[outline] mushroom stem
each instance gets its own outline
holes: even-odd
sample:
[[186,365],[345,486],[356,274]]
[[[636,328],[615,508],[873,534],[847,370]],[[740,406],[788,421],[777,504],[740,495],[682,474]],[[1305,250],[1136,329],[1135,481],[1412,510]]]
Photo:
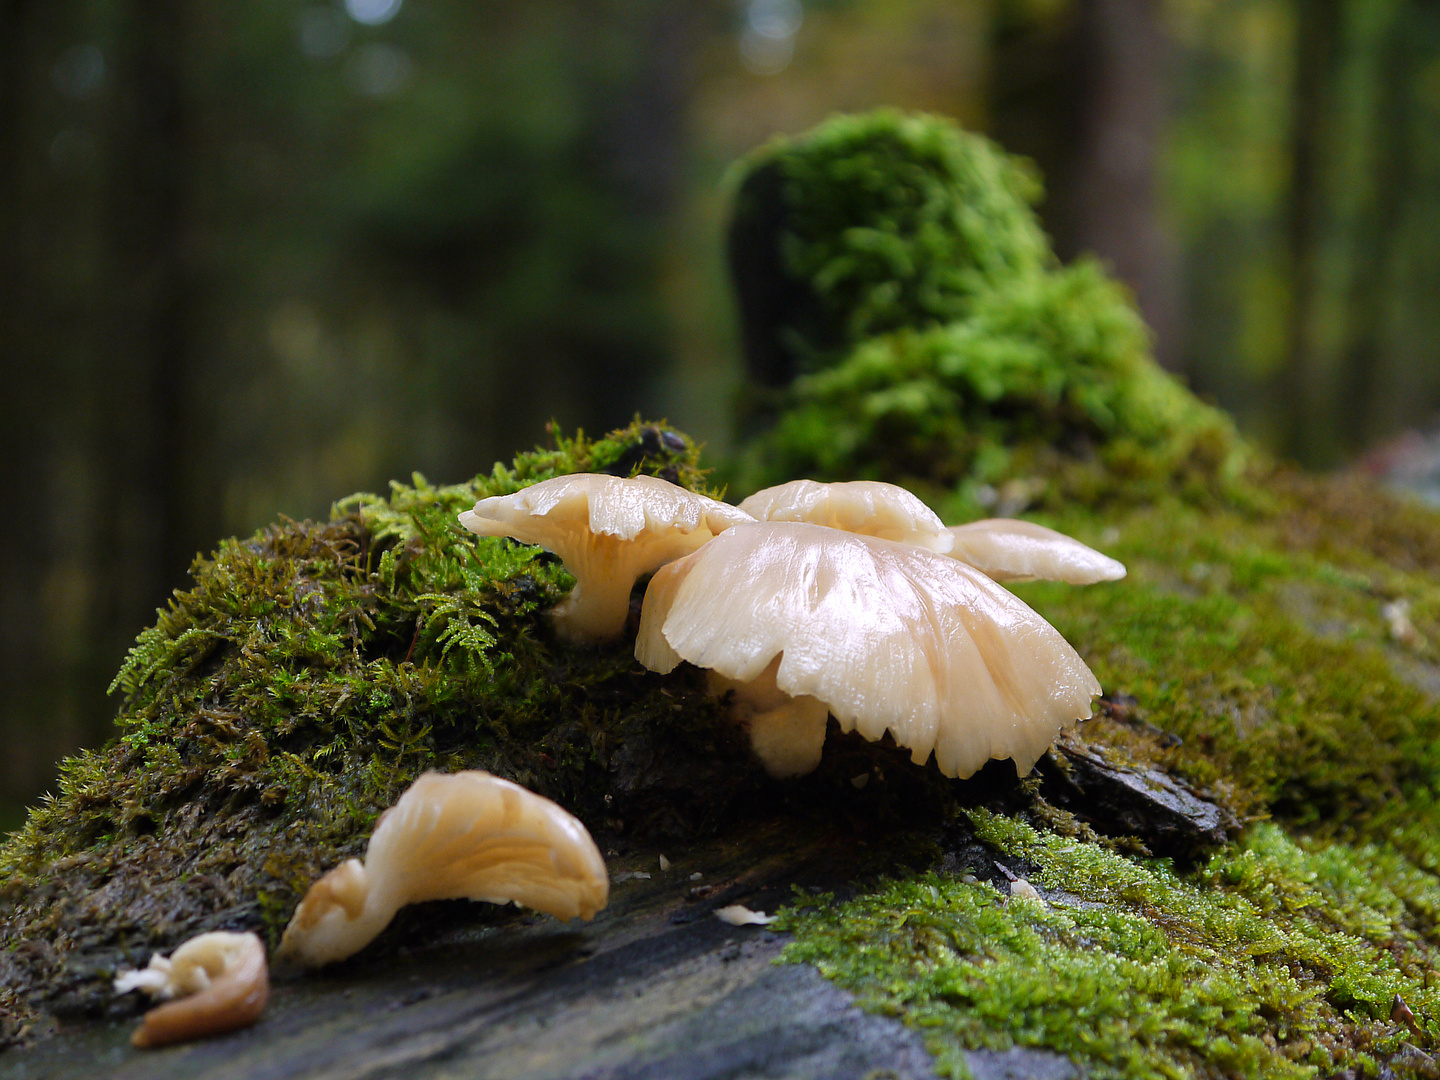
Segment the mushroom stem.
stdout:
[[656,568],[635,559],[635,553],[625,550],[629,543],[615,536],[596,536],[587,547],[577,547],[564,562],[577,581],[571,592],[549,612],[555,629],[560,637],[573,644],[589,645],[614,640],[622,635],[629,615],[631,593],[637,577]]
[[776,677],[783,654],[776,656],[760,675],[748,682],[732,679],[714,670],[707,671],[707,685],[716,697],[732,692],[731,717],[748,732],[752,749],[771,777],[779,779],[808,774],[818,767],[821,759],[829,714],[829,706],[809,695],[790,696],[777,687]]

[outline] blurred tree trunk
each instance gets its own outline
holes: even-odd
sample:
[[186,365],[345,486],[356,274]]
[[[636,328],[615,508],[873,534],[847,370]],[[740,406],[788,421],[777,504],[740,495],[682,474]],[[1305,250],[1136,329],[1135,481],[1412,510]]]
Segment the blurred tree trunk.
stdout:
[[1353,418],[1346,449],[1353,452],[1378,435],[1383,437],[1405,422],[1406,403],[1393,400],[1395,387],[1381,385],[1387,300],[1392,282],[1393,256],[1411,183],[1410,141],[1412,96],[1420,62],[1407,33],[1411,25],[1403,3],[1386,31],[1376,67],[1379,84],[1372,128],[1374,156],[1369,169],[1370,204],[1357,225],[1348,301],[1348,341],[1339,380],[1346,413]]
[[1160,143],[1168,117],[1174,56],[1162,26],[1160,0],[1078,0],[1057,14],[1037,18],[1004,4],[999,7],[993,37],[992,135],[1007,149],[1035,158],[1044,174],[1049,197],[1040,212],[1062,260],[1088,252],[1097,255],[1134,290],[1141,311],[1153,333],[1157,358],[1169,368],[1177,366],[1182,336],[1178,253],[1158,213],[1157,172]]
[[1295,0],[1295,75],[1292,93],[1290,202],[1287,226],[1292,288],[1287,332],[1287,356],[1280,377],[1280,400],[1285,403],[1280,450],[1313,467],[1332,465],[1338,457],[1340,370],[1338,353],[1319,341],[1316,324],[1323,295],[1321,277],[1326,208],[1324,140],[1328,115],[1327,99],[1334,83],[1342,12],[1340,0]]
[[193,550],[182,517],[185,478],[186,309],[191,283],[186,264],[186,192],[187,144],[183,108],[184,7],[180,0],[132,0],[116,12],[119,23],[105,216],[108,292],[100,312],[101,338],[93,451],[99,482],[96,558],[100,586],[96,681],[101,687],[138,628],[152,622],[152,612],[182,580]]
[[1082,0],[1080,5],[1081,133],[1073,189],[1076,250],[1096,253],[1134,290],[1140,310],[1152,332],[1157,360],[1172,370],[1177,366],[1181,333],[1179,262],[1175,244],[1161,220],[1156,188],[1160,147],[1169,113],[1174,55],[1161,24],[1160,0]]
[[23,739],[8,739],[0,779],[6,791],[34,792],[39,772],[49,774],[48,743],[36,722],[53,678],[45,644],[43,585],[48,567],[47,458],[47,299],[32,268],[40,252],[36,227],[36,149],[32,135],[36,96],[44,89],[35,58],[47,52],[48,6],[31,0],[5,0],[0,5],[0,175],[0,353],[4,356],[3,383],[0,387],[0,461],[5,462],[6,502],[17,518],[0,548],[0,681],[7,689],[0,702],[0,730],[24,732]]

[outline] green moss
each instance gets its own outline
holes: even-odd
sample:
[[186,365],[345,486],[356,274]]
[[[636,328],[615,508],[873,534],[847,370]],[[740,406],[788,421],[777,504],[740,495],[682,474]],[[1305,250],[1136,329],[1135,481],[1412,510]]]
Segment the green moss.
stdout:
[[1409,598],[1420,633],[1430,633],[1440,609],[1440,586],[1432,576],[1397,570],[1360,548],[1331,548],[1328,559],[1285,545],[1287,515],[1248,515],[1221,509],[1203,511],[1174,498],[1108,519],[1103,531],[1083,510],[1049,520],[1097,543],[1127,563],[1130,575],[1121,583],[1081,590],[1037,583],[1016,589],[1081,649],[1107,691],[1135,698],[1140,716],[1184,739],[1184,746],[1168,753],[1168,764],[1198,780],[1228,784],[1240,812],[1276,814],[1296,826],[1338,834],[1383,830],[1405,797],[1440,785],[1440,712],[1431,692],[1410,670],[1433,670],[1434,650],[1423,642],[1404,647],[1393,640],[1382,609],[1388,599]]
[[826,365],[826,351],[846,347],[874,334],[964,317],[976,296],[1018,276],[1030,276],[1054,264],[1049,245],[1030,207],[1042,190],[1031,169],[980,136],[965,132],[941,118],[882,111],[858,116],[838,116],[795,138],[778,137],[739,163],[731,252],[742,260],[756,252],[776,257],[786,282],[803,290],[783,319],[765,330],[802,371]]
[[1123,494],[1131,501],[1175,485],[1206,491],[1234,483],[1249,457],[1226,416],[1201,403],[1154,363],[1144,327],[1126,291],[1090,261],[1060,268],[1030,207],[1040,186],[1023,164],[942,118],[882,112],[834,119],[797,138],[777,140],[745,161],[732,234],[732,252],[753,378],[774,389],[756,392],[754,405],[769,426],[746,449],[738,481],[747,490],[804,475],[822,479],[875,478],[925,484],[934,494],[961,489],[978,510],[983,489],[1014,479],[1048,479],[1068,498]]
[[329,523],[282,523],[245,540],[229,540],[193,566],[194,587],[178,593],[139,639],[112,685],[122,699],[115,742],[64,763],[59,788],[0,849],[0,947],[45,940],[45,949],[0,951],[0,983],[58,998],[57,1008],[92,1008],[103,991],[103,972],[80,979],[79,1001],[64,1002],[68,956],[100,949],[133,964],[131,952],[212,926],[259,926],[274,937],[300,892],[325,868],[362,849],[372,821],[423,769],[487,768],[565,803],[600,831],[669,834],[708,830],[757,779],[757,769],[692,672],[662,679],[638,668],[627,641],[605,649],[578,650],[556,645],[544,614],[573,584],[554,557],[504,539],[474,537],[459,526],[455,515],[481,498],[560,473],[591,470],[656,473],[696,489],[704,486],[696,451],[677,433],[638,422],[602,440],[565,439],[460,486],[394,485],[389,499],[363,494],[339,502]]
[[836,367],[800,378],[786,391],[780,420],[748,447],[740,483],[755,487],[802,474],[830,480],[854,476],[921,483],[934,490],[962,490],[979,509],[979,491],[1015,478],[1050,479],[1059,497],[1087,500],[1122,491],[1131,502],[1177,485],[1209,488],[1237,476],[1246,458],[1228,420],[1190,395],[1151,360],[1142,326],[1122,291],[1087,262],[1065,270],[1018,280],[977,298],[971,318],[921,331],[902,331],[861,342]]
[[[1125,717],[1080,725],[1086,740],[1209,786],[1241,813],[1273,820],[1252,827],[1241,843],[1180,874],[1167,863],[1125,856],[1064,820],[1049,832],[1043,805],[1021,818],[972,813],[982,840],[1056,899],[1050,908],[1004,898],[989,885],[938,873],[893,883],[847,904],[806,897],[786,918],[798,937],[787,958],[816,964],[873,1008],[900,1016],[925,1034],[944,1072],[964,1076],[963,1050],[1025,1045],[1063,1052],[1097,1076],[1327,1076],[1349,1068],[1359,1075],[1430,1076],[1436,1064],[1404,1043],[1433,1052],[1440,1035],[1440,710],[1435,697],[1440,589],[1425,543],[1398,544],[1396,536],[1435,542],[1440,518],[1364,486],[1284,477],[1268,482],[1264,502],[1239,509],[1170,496],[1135,508],[1059,504],[1044,520],[1123,559],[1131,570],[1125,581],[1082,589],[1036,582],[1014,587],[1078,646]],[[1406,598],[1420,638],[1397,642],[1382,608]],[[1389,1019],[1396,993],[1415,1012],[1419,1031]],[[1177,747],[1143,736],[1146,722],[1182,738]]]
[[876,1009],[897,1014],[924,1033],[944,1075],[965,1076],[962,1050],[1017,1045],[1046,1048],[1069,1056],[1095,1077],[1312,1077],[1351,1067],[1372,1075],[1380,1061],[1414,1075],[1397,1057],[1406,1041],[1428,1042],[1440,1034],[1433,1018],[1417,1033],[1389,1020],[1396,993],[1422,1018],[1434,1017],[1440,993],[1429,974],[1440,959],[1434,940],[1440,884],[1387,847],[1299,846],[1274,826],[1257,826],[1237,849],[1219,854],[1188,876],[1178,876],[1164,863],[1131,859],[1088,845],[1038,832],[1021,822],[976,811],[971,815],[982,840],[1033,867],[1032,880],[1052,897],[1050,905],[1009,897],[976,880],[929,873],[838,906],[824,897],[807,898],[786,913],[784,925],[797,935],[784,958],[813,963]]

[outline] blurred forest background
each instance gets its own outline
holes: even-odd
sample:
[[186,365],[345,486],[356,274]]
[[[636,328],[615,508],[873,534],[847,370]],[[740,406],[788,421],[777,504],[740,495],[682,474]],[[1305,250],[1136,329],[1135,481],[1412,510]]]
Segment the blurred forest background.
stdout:
[[324,515],[333,499],[417,471],[454,482],[543,439],[545,420],[598,432],[640,413],[667,418],[724,453],[741,366],[722,256],[725,166],[775,132],[798,132],[833,112],[889,105],[948,114],[1037,162],[1050,192],[1041,212],[1063,258],[1094,250],[1130,283],[1155,334],[1157,355],[1264,444],[1314,467],[1331,468],[1408,427],[1430,427],[1440,396],[1440,4],[1407,0],[252,0],[0,0],[0,461],[9,490],[0,574],[0,827],[53,782],[57,757],[109,737],[108,683],[131,640],[184,577],[193,553],[277,518]]

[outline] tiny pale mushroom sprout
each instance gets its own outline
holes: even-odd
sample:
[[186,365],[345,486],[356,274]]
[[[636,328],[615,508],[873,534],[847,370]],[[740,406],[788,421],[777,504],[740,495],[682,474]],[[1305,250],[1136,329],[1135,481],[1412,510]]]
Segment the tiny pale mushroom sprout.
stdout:
[[144,970],[119,972],[113,986],[118,994],[139,990],[154,998],[173,999],[146,1012],[142,1026],[133,1033],[132,1044],[138,1047],[154,1047],[212,1036],[250,1025],[260,1017],[268,1000],[269,983],[265,949],[257,934],[218,931],[200,934],[177,947],[168,958],[155,953]]
[[812,771],[820,761],[828,714],[872,742],[889,734],[921,764],[932,755],[944,775],[967,778],[991,759],[1012,759],[1020,776],[1026,774],[1062,729],[1091,715],[1091,701],[1101,687],[1078,654],[1048,622],[994,581],[954,559],[921,548],[804,523],[740,525],[656,573],[647,590],[636,648],[637,660],[654,671],[669,672],[683,660],[709,670],[712,692],[733,691],[732,714],[748,731],[753,749],[773,777],[796,776]]
[[740,508],[761,521],[806,522],[888,540],[911,543],[940,553],[950,552],[954,539],[941,520],[921,499],[902,487],[878,481],[855,481],[828,483],[800,479],[758,491],[740,503]]
[[1124,564],[1060,532],[1023,520],[998,518],[981,520],[949,528],[955,540],[949,555],[1000,582],[1047,580],[1079,585],[1118,580],[1127,575]]
[[595,643],[615,639],[623,633],[633,586],[641,576],[691,552],[728,527],[754,519],[740,509],[652,476],[618,477],[602,474],[570,474],[537,483],[512,494],[483,499],[458,518],[464,527],[480,536],[504,536],[543,547],[557,555],[576,580],[572,593],[551,612],[557,631],[572,642]]
[[351,956],[375,938],[405,904],[444,899],[468,899],[502,903],[513,902],[563,919],[590,918],[607,903],[609,882],[604,860],[584,824],[555,803],[509,781],[479,770],[448,774],[425,772],[377,822],[363,860],[349,859],[314,882],[287,925],[275,959],[316,968]]

